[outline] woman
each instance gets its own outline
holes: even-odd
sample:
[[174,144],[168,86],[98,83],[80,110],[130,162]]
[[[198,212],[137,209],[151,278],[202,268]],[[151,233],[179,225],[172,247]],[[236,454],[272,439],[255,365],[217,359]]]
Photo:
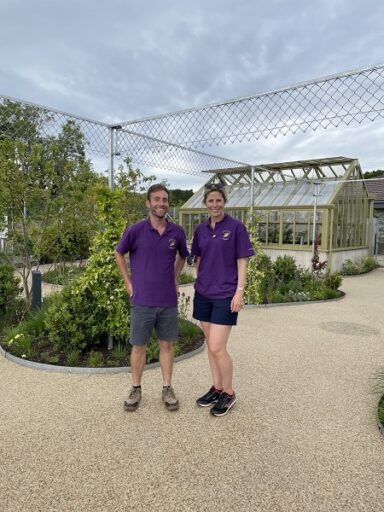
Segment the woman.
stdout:
[[226,415],[236,402],[236,396],[232,386],[233,364],[226,348],[232,325],[236,325],[238,312],[243,305],[243,295],[246,277],[247,257],[255,255],[244,224],[225,213],[224,208],[227,200],[224,186],[220,183],[206,185],[204,193],[204,202],[209,214],[209,219],[197,226],[194,234],[191,252],[196,258],[197,278],[195,284],[195,291],[193,317],[201,322],[207,343],[209,362],[213,381],[212,386],[208,392],[197,400],[197,404],[202,407],[214,406],[210,411],[213,416],[221,416]]

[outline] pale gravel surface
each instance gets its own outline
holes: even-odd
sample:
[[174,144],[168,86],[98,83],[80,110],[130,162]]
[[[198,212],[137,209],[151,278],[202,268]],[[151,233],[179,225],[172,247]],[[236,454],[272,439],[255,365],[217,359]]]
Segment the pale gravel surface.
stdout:
[[74,375],[42,372],[18,366],[0,357],[0,511],[5,512],[28,511],[250,511],[330,511],[377,511],[383,508],[384,465],[383,460],[384,439],[379,436],[375,414],[377,397],[372,395],[370,378],[378,368],[384,366],[384,268],[359,278],[345,279],[343,287],[348,296],[337,302],[301,306],[243,310],[230,339],[230,349],[235,361],[235,386],[239,402],[225,418],[212,418],[207,410],[195,407],[194,399],[210,385],[205,352],[176,364],[174,384],[182,403],[180,411],[169,414],[160,402],[161,380],[159,368],[145,372],[143,386],[144,396],[141,408],[135,413],[124,413],[122,406],[129,384],[128,375]]

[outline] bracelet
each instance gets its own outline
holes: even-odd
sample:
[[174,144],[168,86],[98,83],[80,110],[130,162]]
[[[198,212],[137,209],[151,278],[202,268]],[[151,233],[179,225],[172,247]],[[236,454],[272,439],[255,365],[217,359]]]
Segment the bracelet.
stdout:
[[243,291],[244,291],[244,288],[240,287],[237,287],[238,290]]

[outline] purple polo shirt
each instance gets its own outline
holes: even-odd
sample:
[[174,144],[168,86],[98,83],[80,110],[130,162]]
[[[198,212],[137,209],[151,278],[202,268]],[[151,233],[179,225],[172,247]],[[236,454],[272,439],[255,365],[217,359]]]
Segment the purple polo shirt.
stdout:
[[116,248],[119,253],[124,254],[129,253],[133,295],[131,302],[137,305],[156,307],[177,307],[177,295],[175,283],[175,271],[174,267],[177,251],[183,259],[188,256],[185,233],[182,227],[169,221],[162,235],[153,227],[147,218],[127,228]]
[[210,219],[198,225],[194,234],[191,252],[192,255],[201,257],[199,265],[197,278],[195,282],[195,287],[196,291],[207,298],[218,299],[232,297],[236,291],[238,280],[237,259],[251,256],[255,254],[246,229],[243,223],[226,214],[224,218],[216,224],[214,230],[210,225]]

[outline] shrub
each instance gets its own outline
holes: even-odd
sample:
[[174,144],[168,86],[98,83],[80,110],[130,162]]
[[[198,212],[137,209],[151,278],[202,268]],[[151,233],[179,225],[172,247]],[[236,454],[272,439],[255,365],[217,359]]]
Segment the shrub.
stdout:
[[102,353],[97,351],[92,350],[89,354],[87,362],[87,365],[94,368],[103,366],[104,362],[104,357]]
[[50,270],[42,275],[42,280],[45,282],[58,285],[65,285],[74,280],[85,272],[85,267],[66,266],[64,269],[57,268]]
[[107,362],[112,366],[120,366],[127,362],[128,356],[128,352],[127,347],[125,344],[119,343],[113,348],[111,355],[111,359]]
[[342,267],[341,274],[344,275],[354,275],[359,273],[357,265],[350,259],[347,259],[343,262]]
[[343,262],[342,266],[341,275],[354,275],[366,273],[378,267],[378,266],[374,258],[369,256],[360,258],[357,262],[353,262],[351,259],[347,259]]
[[24,320],[15,327],[7,329],[5,333],[5,337],[4,341],[11,353],[19,357],[23,357],[24,356],[29,359],[35,359],[40,351],[47,341],[46,336],[45,313],[43,308],[36,311],[30,312]]
[[78,365],[81,354],[80,350],[74,349],[67,353],[66,360],[68,366],[72,366],[74,367]]
[[292,281],[295,277],[297,272],[297,268],[295,260],[292,256],[285,255],[283,256],[278,256],[276,260],[273,264],[273,269],[278,279],[282,281]]
[[59,293],[53,295],[47,311],[45,322],[48,335],[54,347],[55,351],[67,353],[74,350],[84,351],[100,344],[101,340],[107,336],[107,332],[105,328],[105,322],[104,313],[99,307],[93,295],[86,288],[77,294],[72,286],[67,286]]
[[6,263],[0,263],[0,310],[4,311],[8,309],[21,292],[23,290],[19,286],[19,280],[14,274],[14,268],[10,264]]
[[367,256],[361,258],[361,266],[362,272],[368,272],[373,270],[378,267],[378,266],[374,258],[369,256]]
[[327,288],[334,290],[336,290],[341,286],[342,282],[342,277],[340,272],[337,272],[331,273],[328,269],[324,278],[324,282]]

